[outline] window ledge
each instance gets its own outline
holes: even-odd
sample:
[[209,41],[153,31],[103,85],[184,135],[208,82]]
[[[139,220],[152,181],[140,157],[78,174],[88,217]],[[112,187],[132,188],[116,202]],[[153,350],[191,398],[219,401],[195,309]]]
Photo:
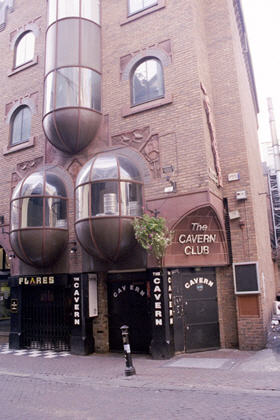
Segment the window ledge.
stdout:
[[165,4],[166,0],[158,0],[158,3],[155,5],[147,8],[143,10],[127,16],[127,18],[120,22],[120,26],[122,26],[128,23],[137,19],[141,18],[141,17],[159,10],[165,7]]
[[8,74],[8,77],[13,76],[13,75],[18,73],[24,70],[37,64],[38,64],[38,56],[33,60],[28,62],[20,66],[13,69],[11,73]]
[[126,117],[135,114],[145,111],[163,106],[169,104],[173,102],[173,98],[172,95],[167,95],[163,98],[159,99],[139,105],[133,106],[134,107],[126,106],[128,105],[122,107],[121,112],[122,117]]
[[3,155],[7,155],[21,150],[29,148],[34,146],[36,136],[32,137],[27,141],[13,146],[11,145],[7,146],[3,148]]

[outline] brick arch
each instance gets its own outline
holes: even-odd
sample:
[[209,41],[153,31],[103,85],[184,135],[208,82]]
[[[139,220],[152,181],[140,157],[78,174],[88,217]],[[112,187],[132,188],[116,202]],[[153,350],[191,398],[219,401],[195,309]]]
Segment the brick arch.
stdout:
[[24,27],[17,31],[15,33],[12,38],[10,42],[10,49],[13,50],[15,49],[16,45],[20,39],[25,33],[30,32],[34,32],[32,33],[36,36],[34,37],[37,38],[40,30],[38,25],[35,23],[31,23],[24,25]]
[[14,113],[18,108],[23,106],[27,106],[30,108],[32,116],[33,115],[37,113],[37,111],[36,102],[32,96],[32,98],[28,97],[23,97],[25,98],[21,98],[15,101],[11,108],[9,110],[6,116],[6,123],[9,124],[11,123],[11,119]]
[[162,49],[158,48],[149,48],[145,50],[140,52],[131,58],[126,64],[122,71],[121,78],[122,81],[126,81],[129,80],[130,75],[137,63],[149,58],[155,58],[159,60],[162,65],[163,66],[167,66],[171,64],[171,58],[169,54]]

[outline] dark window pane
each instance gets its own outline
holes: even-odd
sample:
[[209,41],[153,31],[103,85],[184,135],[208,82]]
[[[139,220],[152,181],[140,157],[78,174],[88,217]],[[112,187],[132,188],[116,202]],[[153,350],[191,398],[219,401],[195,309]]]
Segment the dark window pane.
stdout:
[[121,214],[124,216],[140,216],[142,213],[142,185],[140,184],[125,182],[121,182]]
[[22,107],[15,111],[12,121],[11,145],[15,145],[28,140],[30,138],[31,126],[31,112],[29,108],[27,107]]
[[67,195],[65,186],[62,180],[55,174],[51,173],[47,173],[46,176],[46,192],[45,190],[46,195],[59,196],[66,197]]
[[36,195],[42,195],[43,193],[44,180],[44,176],[43,172],[36,172],[27,177],[22,186],[21,191],[17,194],[20,196],[25,197],[23,196]]
[[57,198],[50,198],[45,200],[45,225],[50,227],[61,228],[67,228],[67,219],[66,221],[67,213],[67,209],[66,200]]
[[140,181],[141,179],[140,173],[139,172],[136,166],[131,162],[129,162],[127,158],[124,158],[120,156],[117,158],[119,159],[120,167],[120,178],[123,179],[130,179]]
[[43,198],[39,197],[31,197],[33,198],[29,198],[23,199],[22,206],[22,228],[27,227],[38,227],[43,226]]
[[132,83],[132,100],[134,105],[146,102],[163,96],[164,93],[162,68],[159,61],[154,59],[148,59],[140,64],[135,70],[133,74]]
[[91,172],[91,180],[98,180],[113,179],[118,178],[118,168],[117,159],[113,156],[104,155],[99,157],[95,160],[93,168]]
[[118,184],[119,186],[118,182],[100,182],[91,184],[91,206],[92,216],[113,216],[119,215]]

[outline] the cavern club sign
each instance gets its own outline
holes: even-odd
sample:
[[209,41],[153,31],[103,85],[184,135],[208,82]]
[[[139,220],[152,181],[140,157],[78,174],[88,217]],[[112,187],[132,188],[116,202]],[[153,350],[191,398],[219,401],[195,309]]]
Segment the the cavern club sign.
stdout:
[[200,255],[209,255],[211,248],[211,244],[216,244],[218,239],[216,233],[210,233],[208,224],[201,224],[197,222],[193,222],[190,224],[191,228],[190,231],[181,233],[179,233],[178,238],[178,242],[183,245],[183,251],[185,255],[193,255],[191,256]]
[[174,230],[174,238],[170,247],[168,247],[165,259],[165,264],[171,266],[204,266],[223,265],[228,264],[228,257],[226,235],[221,222],[213,209],[209,207],[205,207],[197,210],[184,217],[177,225]]

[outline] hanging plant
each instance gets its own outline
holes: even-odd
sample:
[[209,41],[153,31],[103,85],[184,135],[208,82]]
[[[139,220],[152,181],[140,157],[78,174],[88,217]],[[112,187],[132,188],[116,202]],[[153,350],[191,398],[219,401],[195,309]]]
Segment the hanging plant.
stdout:
[[133,224],[136,239],[142,247],[155,257],[157,261],[161,263],[167,247],[172,243],[173,233],[174,232],[170,231],[166,225],[166,220],[161,217],[153,217],[145,213],[142,217],[138,217],[134,219]]

